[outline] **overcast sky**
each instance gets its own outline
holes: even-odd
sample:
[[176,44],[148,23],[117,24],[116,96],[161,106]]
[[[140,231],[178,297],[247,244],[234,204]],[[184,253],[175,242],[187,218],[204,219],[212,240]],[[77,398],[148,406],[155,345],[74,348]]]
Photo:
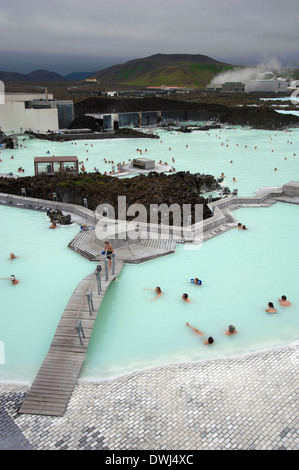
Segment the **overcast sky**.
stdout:
[[27,73],[37,69],[46,69],[63,74],[81,71],[96,71],[107,66],[125,62],[131,59],[146,57],[158,53],[172,54],[177,53],[202,54],[236,65],[255,65],[275,58],[285,66],[299,66],[299,0],[152,0],[147,2],[142,0],[1,0],[0,27],[0,70],[13,71]]

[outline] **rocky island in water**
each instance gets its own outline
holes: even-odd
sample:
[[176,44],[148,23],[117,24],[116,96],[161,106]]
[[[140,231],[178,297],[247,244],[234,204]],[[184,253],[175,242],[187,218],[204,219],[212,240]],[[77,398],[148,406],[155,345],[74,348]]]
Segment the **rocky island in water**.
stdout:
[[[190,204],[192,211],[192,224],[195,220],[194,208],[196,204],[203,204],[203,219],[210,218],[212,214],[207,204],[207,199],[202,194],[222,189],[219,183],[212,175],[192,174],[182,171],[171,174],[152,172],[147,175],[140,175],[130,178],[117,178],[95,172],[76,175],[62,175],[49,176],[45,174],[15,179],[5,178],[0,178],[0,192],[9,194],[20,195],[22,186],[26,188],[27,197],[49,200],[53,200],[53,191],[57,196],[57,201],[73,204],[83,205],[83,198],[88,199],[88,209],[95,210],[99,204],[108,204],[115,208],[115,215],[117,219],[118,196],[125,196],[127,208],[134,203],[143,204],[149,216],[151,204],[168,204],[166,205],[178,204],[183,212],[183,204]],[[133,217],[127,217],[127,221],[134,219],[137,215]]]

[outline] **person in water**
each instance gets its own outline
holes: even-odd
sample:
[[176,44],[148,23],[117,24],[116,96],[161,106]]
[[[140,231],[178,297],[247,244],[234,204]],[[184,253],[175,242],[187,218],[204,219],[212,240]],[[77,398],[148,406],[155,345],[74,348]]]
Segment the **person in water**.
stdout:
[[[150,299],[152,300],[150,301],[158,299],[158,298],[163,294],[162,291],[160,287],[156,287],[154,290],[155,293],[157,294],[155,298],[154,299]],[[144,288],[144,290],[152,290],[154,289],[150,289]]]
[[50,227],[50,229],[56,229],[57,227],[56,223],[54,222],[53,221]]
[[208,339],[204,341],[205,346],[206,345],[210,345],[214,343],[214,339],[211,337],[208,338]]
[[268,304],[268,308],[266,310],[267,313],[273,314],[277,313],[277,311],[274,306],[272,302],[269,302]]
[[16,257],[14,253],[10,253],[10,260],[16,259],[17,257],[17,255]]
[[291,305],[290,301],[288,301],[286,296],[284,295],[282,295],[281,298],[278,299],[280,303],[281,306],[284,307],[289,307]]
[[194,284],[197,285],[201,285],[201,281],[197,278],[194,279]]
[[11,274],[10,279],[13,285],[14,283],[14,285],[18,284],[19,281],[18,281],[13,274],[12,276]]
[[[196,334],[203,335],[204,333],[192,326],[187,322],[186,321],[186,325],[190,327]],[[214,340],[212,337],[209,337],[208,339],[204,341],[204,345],[208,345],[213,344]]]
[[192,326],[187,322],[186,321],[186,325],[190,327],[196,334],[202,335],[205,333],[203,333],[199,330]]
[[155,298],[150,301],[152,301],[158,299],[162,294],[161,288],[160,287],[156,287],[155,289],[155,293],[157,294]]
[[188,302],[186,303],[190,303],[190,299],[188,298],[188,294],[187,293],[183,293],[182,296],[183,301]]
[[226,335],[230,335],[235,334],[237,333],[237,329],[236,331],[235,326],[231,325],[229,325],[228,329],[225,333]]

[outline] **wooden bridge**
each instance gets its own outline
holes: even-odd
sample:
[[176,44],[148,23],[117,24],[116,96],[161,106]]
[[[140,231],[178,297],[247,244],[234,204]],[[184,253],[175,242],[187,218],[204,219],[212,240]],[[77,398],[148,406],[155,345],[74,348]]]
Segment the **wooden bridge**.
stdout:
[[[99,294],[99,283],[95,272],[84,278],[76,288],[64,311],[56,331],[47,355],[33,383],[19,409],[19,414],[33,414],[55,416],[63,416],[75,385],[84,361],[89,342],[100,305],[104,295],[108,287],[121,271],[123,266],[123,261],[116,259],[114,273],[109,272],[107,281],[105,271],[101,275],[101,289]],[[92,292],[92,299],[89,293]]]

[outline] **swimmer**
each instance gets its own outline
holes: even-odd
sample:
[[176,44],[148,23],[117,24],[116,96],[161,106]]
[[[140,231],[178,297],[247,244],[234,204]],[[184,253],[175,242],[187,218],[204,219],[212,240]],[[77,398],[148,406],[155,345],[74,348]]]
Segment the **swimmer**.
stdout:
[[242,230],[248,230],[246,226],[244,225],[242,225]]
[[236,178],[234,177],[233,176],[233,181],[236,182],[237,182]]
[[274,306],[272,302],[270,302],[268,303],[268,307],[265,311],[268,313],[273,314],[277,313],[277,311],[274,307]]
[[52,229],[56,229],[57,227],[56,223],[54,222],[52,222],[51,226],[48,228]]
[[144,290],[150,290],[155,292],[157,294],[155,298],[150,300],[152,301],[157,299],[163,294],[161,288],[159,287],[157,287],[153,290],[154,289],[150,289],[144,288]]
[[197,285],[201,285],[201,281],[197,278],[194,278],[194,284]]
[[214,343],[214,339],[211,337],[210,337],[203,343],[206,345],[210,345]]
[[188,294],[187,293],[183,293],[182,296],[183,301],[188,302],[186,303],[191,303],[188,297]]
[[162,294],[161,288],[160,287],[156,287],[155,290],[156,294],[157,294],[155,298],[150,301],[152,301],[158,299]]
[[220,178],[225,178],[225,174],[222,172],[220,176]]
[[292,304],[286,299],[288,298],[284,295],[282,295],[281,298],[277,299],[279,300],[281,306],[284,307],[288,307]]
[[237,227],[240,231],[242,228],[242,224],[240,223],[238,223]]
[[187,322],[186,321],[186,325],[190,327],[196,334],[202,335],[205,333],[203,333],[197,329],[193,327]]
[[11,274],[10,279],[13,285],[14,283],[14,285],[18,284],[19,281],[18,281],[13,274],[12,276]]
[[224,333],[227,335],[231,335],[237,333],[237,331],[233,325],[229,325],[228,330]]
[[17,255],[16,257],[14,253],[10,253],[10,260],[16,259],[17,257]]

